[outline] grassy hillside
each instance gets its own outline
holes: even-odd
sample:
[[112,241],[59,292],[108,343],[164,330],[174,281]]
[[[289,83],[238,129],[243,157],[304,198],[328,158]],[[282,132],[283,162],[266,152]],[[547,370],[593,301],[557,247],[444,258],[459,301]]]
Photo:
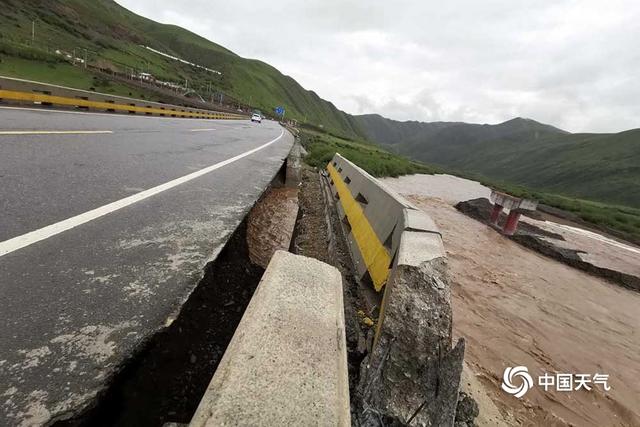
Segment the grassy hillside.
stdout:
[[[88,62],[116,71],[127,72],[132,69],[149,72],[161,80],[179,82],[189,81],[189,87],[202,88],[209,87],[264,111],[272,111],[277,105],[285,105],[288,118],[294,118],[348,137],[356,137],[361,134],[352,117],[336,109],[334,105],[301,87],[296,81],[263,62],[242,58],[229,50],[177,26],[160,24],[132,13],[111,0],[3,0],[0,10],[0,74],[33,79],[87,89],[93,85],[93,77],[79,68],[70,66],[54,53],[57,49],[83,59],[87,55]],[[206,67],[223,72],[221,76],[169,59],[147,50],[144,45]],[[115,86],[111,92],[128,94],[132,88]],[[32,26],[35,22],[35,41],[32,41]]]
[[302,129],[300,135],[301,144],[305,147],[308,153],[305,159],[306,163],[319,168],[325,168],[335,154],[339,153],[374,176],[379,177],[396,176],[408,174],[423,173],[431,174],[442,172],[438,169],[428,166],[389,152],[376,145],[368,144],[307,129]]
[[427,163],[439,165],[464,175],[472,174],[476,176],[527,187],[542,192],[552,193],[618,205],[640,208],[640,130],[633,130],[616,134],[573,134],[527,119],[515,119],[496,125],[483,125],[460,123],[433,123],[395,122],[376,116],[358,116],[358,123],[372,140],[386,145],[394,151]]

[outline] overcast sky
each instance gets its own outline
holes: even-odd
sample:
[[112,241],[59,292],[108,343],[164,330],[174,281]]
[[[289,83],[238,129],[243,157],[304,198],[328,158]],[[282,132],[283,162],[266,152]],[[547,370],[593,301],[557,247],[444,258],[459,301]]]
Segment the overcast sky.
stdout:
[[432,1],[420,0],[282,0],[278,1],[164,0],[116,0],[121,4],[137,13],[161,22],[179,25],[197,33],[245,57],[256,58],[269,63],[345,111],[356,114],[375,112],[396,120],[447,121],[498,123],[517,116],[530,118],[572,131],[617,131],[640,127],[640,0],[541,0],[529,1],[499,0]]

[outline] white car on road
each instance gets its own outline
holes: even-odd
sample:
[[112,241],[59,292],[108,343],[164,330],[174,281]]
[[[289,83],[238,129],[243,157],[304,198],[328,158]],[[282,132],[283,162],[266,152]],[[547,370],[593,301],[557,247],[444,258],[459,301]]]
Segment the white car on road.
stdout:
[[262,119],[262,116],[260,114],[254,113],[251,117],[251,121],[261,123]]

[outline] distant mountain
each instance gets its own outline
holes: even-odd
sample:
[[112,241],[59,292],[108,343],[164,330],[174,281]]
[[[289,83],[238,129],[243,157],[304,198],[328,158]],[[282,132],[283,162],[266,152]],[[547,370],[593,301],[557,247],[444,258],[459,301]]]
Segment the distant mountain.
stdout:
[[573,134],[557,128],[528,119],[517,118],[495,125],[448,122],[423,123],[417,122],[402,122],[386,119],[378,115],[356,116],[356,123],[370,140],[382,144],[396,152],[418,160],[466,173],[473,173],[490,178],[546,191],[599,201],[636,207],[640,207],[640,129],[613,134]]

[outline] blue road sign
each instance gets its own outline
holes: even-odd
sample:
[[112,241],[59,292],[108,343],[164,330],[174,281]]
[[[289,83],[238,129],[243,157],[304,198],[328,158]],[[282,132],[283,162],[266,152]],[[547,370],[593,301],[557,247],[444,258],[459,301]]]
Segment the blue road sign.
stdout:
[[278,106],[277,108],[276,106],[275,112],[276,114],[281,116],[283,115],[285,111],[284,107],[280,106]]

